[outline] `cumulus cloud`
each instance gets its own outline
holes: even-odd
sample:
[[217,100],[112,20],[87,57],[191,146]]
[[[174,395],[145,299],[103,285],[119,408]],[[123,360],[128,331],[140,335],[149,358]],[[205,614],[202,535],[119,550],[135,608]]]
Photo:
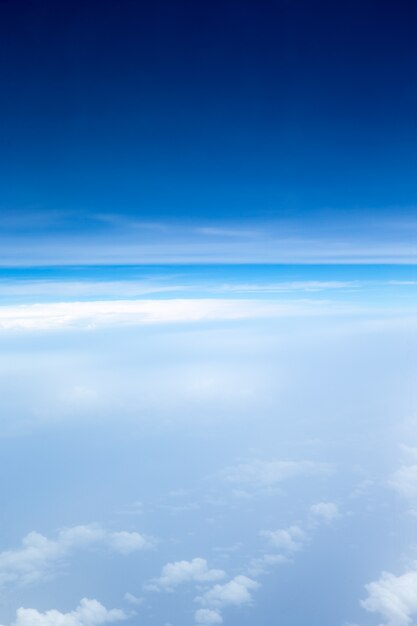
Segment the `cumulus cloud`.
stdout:
[[237,484],[243,484],[254,487],[272,487],[291,478],[323,473],[329,471],[329,465],[325,463],[319,463],[308,461],[294,461],[272,460],[268,461],[258,460],[240,464],[227,468],[223,473],[223,477],[229,482]]
[[201,625],[223,624],[223,619],[221,615],[217,610],[207,609],[200,609],[196,611],[194,616],[196,624]]
[[113,550],[121,554],[129,554],[132,552],[149,548],[152,542],[139,533],[135,532],[120,531],[120,532],[107,533],[107,543]]
[[255,590],[260,586],[258,582],[244,575],[238,575],[227,583],[215,585],[201,596],[197,596],[196,600],[204,606],[211,608],[222,608],[228,606],[239,606],[245,604],[250,604],[252,600],[251,592]]
[[338,507],[335,503],[328,501],[323,501],[312,505],[309,510],[309,515],[305,523],[301,525],[293,525],[287,528],[274,530],[263,530],[259,534],[266,539],[272,547],[284,553],[284,555],[280,554],[267,554],[260,558],[252,560],[250,567],[248,571],[254,575],[264,573],[272,565],[289,561],[291,556],[296,552],[302,549],[307,542],[311,539],[313,532],[319,525],[324,524],[328,525],[340,516]]
[[365,586],[368,597],[360,603],[367,611],[380,614],[384,620],[383,626],[408,626],[414,623],[414,619],[417,615],[417,569],[412,569],[399,576],[396,576],[388,572],[383,572],[379,580],[372,582]]
[[50,539],[37,532],[31,532],[23,538],[21,547],[16,550],[5,551],[0,553],[0,586],[9,583],[20,583],[24,584],[34,582],[46,575],[50,575],[53,567],[73,551],[97,545],[106,547],[111,550],[124,555],[139,550],[145,549],[153,546],[152,541],[135,532],[109,532],[97,525],[81,525],[61,530],[55,539]]
[[306,539],[305,532],[298,526],[294,525],[286,529],[280,529],[273,531],[261,531],[261,536],[265,537],[273,547],[289,552],[294,552],[300,550]]
[[389,482],[390,484],[399,494],[408,499],[413,500],[417,499],[417,464],[410,465],[404,465],[393,474]]
[[164,590],[171,591],[179,585],[190,582],[203,583],[210,583],[224,578],[225,572],[220,569],[209,569],[206,559],[201,558],[195,558],[190,561],[183,560],[172,563],[167,563],[162,569],[160,577],[152,579],[145,587],[147,590],[154,591]]
[[251,560],[248,570],[248,573],[252,576],[258,576],[267,572],[274,566],[291,562],[289,558],[281,554],[271,554],[267,553],[262,555],[261,557],[255,558]]
[[324,523],[329,524],[340,516],[339,511],[337,504],[333,502],[326,501],[324,502],[320,502],[315,504],[310,507],[310,513],[314,521],[320,523]]
[[68,613],[63,613],[54,609],[41,613],[35,609],[19,608],[16,613],[16,619],[12,626],[93,626],[120,621],[128,617],[121,609],[115,609],[107,610],[98,600],[83,598],[76,609]]

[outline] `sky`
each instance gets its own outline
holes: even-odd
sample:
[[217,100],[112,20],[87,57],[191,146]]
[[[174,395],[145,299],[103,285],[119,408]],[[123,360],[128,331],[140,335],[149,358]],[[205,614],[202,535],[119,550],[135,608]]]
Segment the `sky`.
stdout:
[[417,6],[410,2],[309,2],[301,0],[199,2],[118,0],[0,0],[0,488],[0,626],[97,626],[110,623],[137,626],[417,626],[417,295],[416,192]]
[[133,0],[61,0],[2,0],[0,4],[0,76],[4,94],[0,104],[2,194],[1,199],[1,264],[123,263],[205,262],[415,262],[416,134],[416,8],[413,2],[382,3],[374,1],[340,3],[293,0],[195,3],[177,1],[144,3]]

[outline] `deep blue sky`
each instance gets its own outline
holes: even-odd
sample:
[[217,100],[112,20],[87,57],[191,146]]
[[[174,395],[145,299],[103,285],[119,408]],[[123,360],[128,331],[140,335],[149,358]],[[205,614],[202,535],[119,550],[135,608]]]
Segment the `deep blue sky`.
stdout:
[[128,626],[355,626],[409,626],[417,623],[417,407],[416,403],[417,303],[417,1],[234,0],[0,0],[0,624],[11,626],[95,626],[122,622]]
[[370,216],[412,213],[416,195],[417,117],[417,5],[410,1],[390,3],[366,1],[341,3],[280,0],[273,2],[234,1],[210,2],[92,0],[0,0],[0,79],[3,95],[0,101],[2,191],[0,204],[3,214],[73,211],[85,215],[101,213],[131,214],[144,219],[248,220],[293,219],[307,223],[317,215],[350,212]]

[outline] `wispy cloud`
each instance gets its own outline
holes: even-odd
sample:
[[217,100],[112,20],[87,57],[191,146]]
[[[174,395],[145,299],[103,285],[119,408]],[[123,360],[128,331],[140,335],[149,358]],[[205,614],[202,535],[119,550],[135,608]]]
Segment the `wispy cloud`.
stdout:
[[326,473],[331,469],[331,466],[322,462],[316,462],[303,460],[299,461],[291,461],[274,459],[272,460],[254,460],[249,462],[236,465],[223,470],[222,475],[225,480],[231,483],[239,484],[257,488],[267,488],[272,487],[290,479]]
[[5,266],[126,264],[179,263],[375,263],[417,263],[417,247],[405,220],[395,229],[380,219],[377,230],[374,224],[356,220],[356,226],[347,216],[333,223],[328,220],[310,220],[307,232],[305,223],[285,220],[253,222],[236,219],[229,222],[222,220],[201,222],[140,219],[134,216],[114,213],[93,213],[86,215],[76,211],[53,212],[31,211],[26,218],[17,217],[12,213],[2,216],[3,227],[0,239],[0,264]]
[[190,298],[190,299],[144,300],[79,301],[20,305],[9,305],[0,307],[0,329],[7,330],[19,329],[36,330],[61,329],[74,327],[79,328],[93,328],[97,326],[114,326],[130,324],[179,323],[190,322],[206,322],[218,320],[240,320],[302,316],[337,315],[364,311],[360,307],[332,302],[310,300],[279,302],[260,300]]
[[317,292],[329,290],[351,289],[359,287],[364,284],[360,281],[328,281],[311,280],[307,281],[296,281],[288,282],[256,284],[257,283],[227,284],[219,287],[220,291],[228,292],[261,293],[288,293],[300,291],[301,292]]
[[92,281],[86,280],[82,281],[66,280],[17,280],[0,282],[0,297],[7,298],[19,298],[44,300],[46,298],[63,298],[67,300],[71,298],[84,298],[93,299],[99,297],[108,299],[118,297],[129,298],[153,294],[166,294],[190,290],[190,286],[178,284],[164,284],[148,281],[123,280],[115,281]]

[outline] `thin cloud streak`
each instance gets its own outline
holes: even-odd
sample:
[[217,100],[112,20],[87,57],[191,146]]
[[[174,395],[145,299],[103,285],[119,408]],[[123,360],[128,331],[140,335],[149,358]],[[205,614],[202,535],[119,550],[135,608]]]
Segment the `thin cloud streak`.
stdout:
[[370,312],[371,310],[346,303],[340,304],[328,301],[310,300],[289,301],[282,303],[264,300],[230,299],[188,299],[144,300],[122,300],[75,302],[65,302],[0,306],[0,330],[46,330],[72,328],[82,328],[91,329],[98,327],[146,324],[169,324],[174,323],[261,319],[302,316],[329,316]]
[[[311,222],[307,231],[297,223],[283,222],[262,223],[256,224],[242,222],[230,224],[207,223],[197,224],[140,221],[121,215],[104,214],[87,216],[89,227],[82,229],[73,216],[69,226],[70,217],[62,216],[63,224],[59,223],[60,216],[53,215],[52,224],[58,221],[56,227],[34,236],[32,231],[22,228],[4,227],[0,239],[0,265],[7,267],[54,265],[88,265],[181,263],[326,263],[346,264],[417,263],[417,247],[408,227],[394,229],[383,226],[378,230],[365,224],[362,230],[354,229],[348,220],[336,224]],[[41,215],[43,223],[46,215]]]

